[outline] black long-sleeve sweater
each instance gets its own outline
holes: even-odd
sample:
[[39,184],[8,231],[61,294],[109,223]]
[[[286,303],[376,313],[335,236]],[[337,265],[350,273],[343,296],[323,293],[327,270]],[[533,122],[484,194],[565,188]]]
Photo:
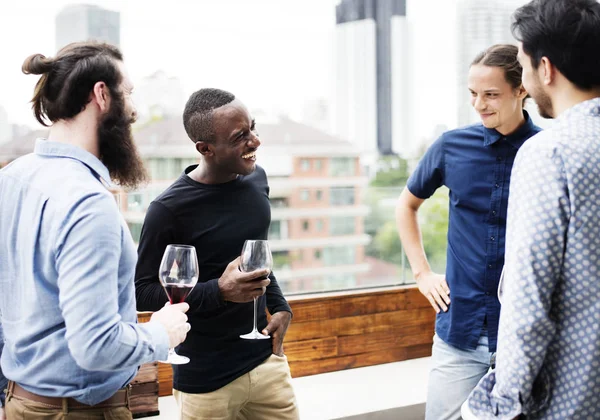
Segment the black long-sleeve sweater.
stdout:
[[[253,369],[269,357],[272,351],[272,340],[243,340],[239,336],[252,330],[253,316],[253,302],[240,304],[223,301],[217,284],[228,263],[240,255],[245,239],[267,239],[271,215],[268,196],[269,188],[265,171],[259,167],[251,174],[223,184],[200,184],[186,175],[196,167],[191,166],[149,206],[140,237],[135,283],[138,311],[157,311],[169,300],[158,278],[158,269],[167,244],[185,244],[195,246],[199,264],[199,281],[186,300],[190,306],[188,314],[191,329],[185,341],[177,348],[177,352],[190,358],[190,364],[174,365],[174,389],[189,393],[207,393],[218,389]],[[272,273],[266,294],[258,299],[258,330],[267,326],[265,305],[271,314],[281,311],[291,311]]]

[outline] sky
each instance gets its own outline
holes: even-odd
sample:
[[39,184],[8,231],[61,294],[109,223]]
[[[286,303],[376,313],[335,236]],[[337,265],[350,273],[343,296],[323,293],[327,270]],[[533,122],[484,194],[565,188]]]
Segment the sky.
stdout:
[[[306,104],[317,99],[333,100],[335,33],[335,6],[340,0],[195,0],[143,1],[129,0],[88,0],[87,3],[121,12],[121,44],[127,67],[134,84],[159,69],[180,79],[186,96],[202,87],[216,87],[231,91],[253,109],[299,117]],[[412,84],[415,90],[414,100],[420,136],[430,135],[438,123],[452,127],[455,123],[456,80],[454,54],[455,30],[453,24],[455,0],[409,0],[408,13],[416,48],[411,64],[417,69]],[[29,103],[37,77],[23,75],[20,70],[23,60],[33,52],[52,56],[55,52],[54,20],[58,12],[67,5],[75,2],[67,0],[22,0],[18,2],[2,2],[0,8],[0,105],[7,111],[9,122],[35,126]]]

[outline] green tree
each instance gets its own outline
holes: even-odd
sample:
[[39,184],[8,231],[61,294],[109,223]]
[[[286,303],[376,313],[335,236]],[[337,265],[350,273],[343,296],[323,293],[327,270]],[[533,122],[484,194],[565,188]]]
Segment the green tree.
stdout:
[[376,187],[400,187],[405,185],[409,177],[409,166],[407,160],[397,156],[384,156],[379,158],[377,165],[377,172],[375,177],[371,182],[371,186]]

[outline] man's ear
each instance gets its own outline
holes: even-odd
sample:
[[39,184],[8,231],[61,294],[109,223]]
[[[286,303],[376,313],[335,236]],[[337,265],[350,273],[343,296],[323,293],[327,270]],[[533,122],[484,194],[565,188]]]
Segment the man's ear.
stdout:
[[210,143],[203,141],[199,141],[195,143],[196,150],[201,154],[204,156],[213,156],[214,154],[214,145]]
[[518,89],[517,92],[517,97],[522,100],[526,98],[528,94],[528,93],[522,84]]
[[540,63],[538,67],[538,73],[540,77],[541,82],[545,85],[549,85],[553,82],[556,77],[557,70],[547,57],[541,57]]
[[106,112],[109,108],[110,104],[110,98],[107,87],[105,83],[100,81],[95,84],[91,93],[90,94],[90,102],[94,102],[97,103],[99,108],[102,113]]

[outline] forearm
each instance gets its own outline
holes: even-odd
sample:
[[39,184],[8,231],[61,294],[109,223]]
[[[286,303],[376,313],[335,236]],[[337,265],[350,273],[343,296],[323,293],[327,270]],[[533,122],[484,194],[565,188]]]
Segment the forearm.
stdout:
[[403,248],[415,277],[418,280],[421,275],[431,271],[424,249],[421,231],[418,222],[418,211],[408,206],[401,200],[396,209],[396,221],[398,231]]
[[159,310],[168,302],[168,298],[164,289],[158,280],[152,281],[147,281],[144,279],[136,280],[135,290],[136,288],[136,305],[138,311],[152,311],[154,312]]
[[157,360],[166,359],[169,346],[169,338],[163,326],[155,322],[150,322],[142,324],[119,322],[109,325],[98,323],[87,328],[75,328],[67,329],[67,340],[69,349],[76,362],[81,368],[91,371],[107,371],[120,370],[134,367]]
[[189,313],[197,313],[213,311],[225,305],[225,301],[224,301],[219,288],[218,281],[220,279],[211,279],[209,281],[197,284],[185,301],[190,305]]

